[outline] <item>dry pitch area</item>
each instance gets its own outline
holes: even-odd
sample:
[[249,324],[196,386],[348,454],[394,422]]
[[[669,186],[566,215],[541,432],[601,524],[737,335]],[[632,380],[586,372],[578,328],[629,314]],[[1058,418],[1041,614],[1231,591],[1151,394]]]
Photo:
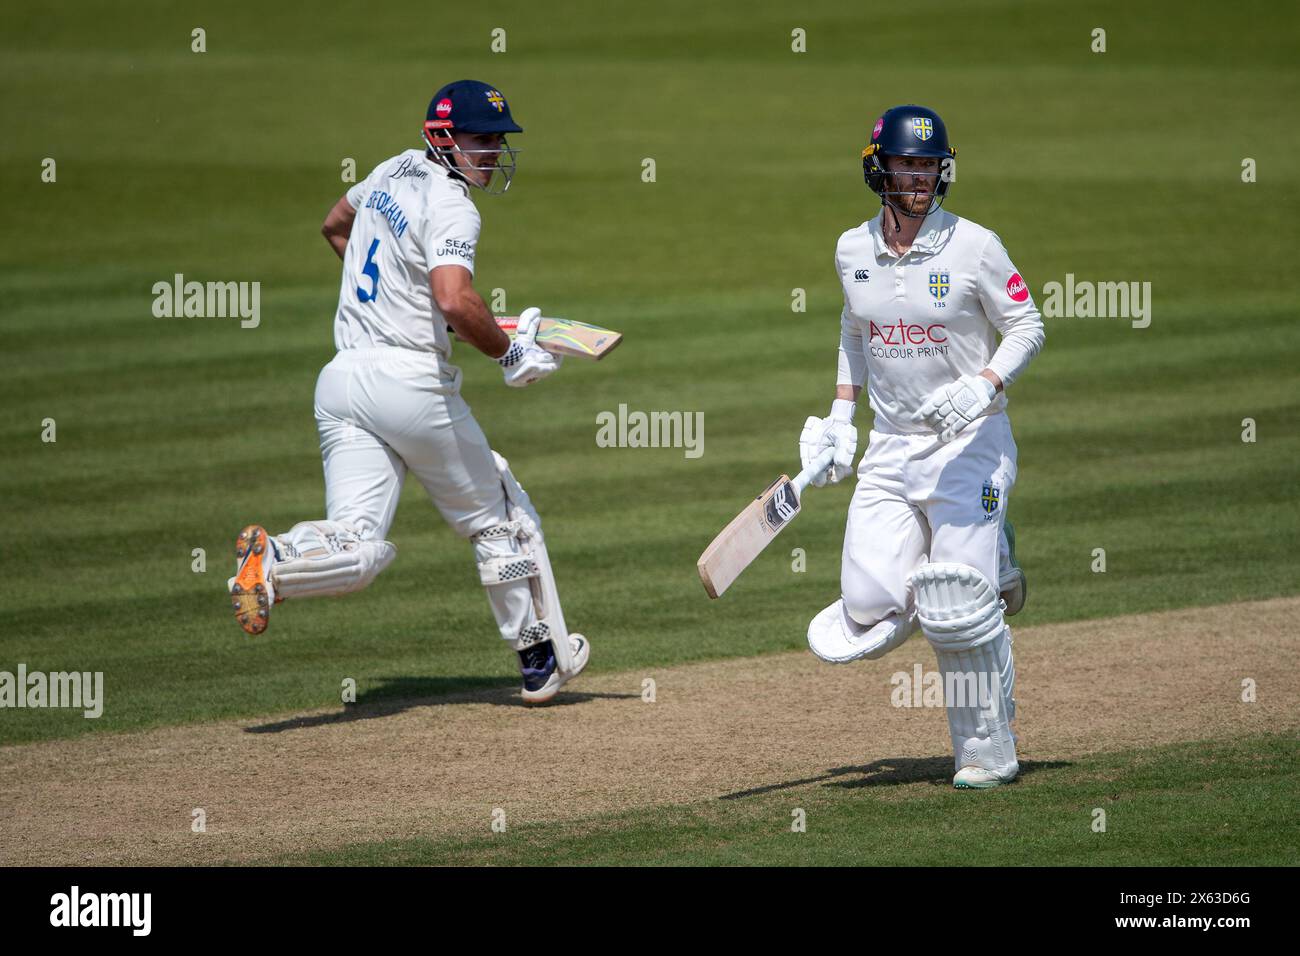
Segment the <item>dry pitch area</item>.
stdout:
[[[10,747],[0,750],[0,814],[7,837],[0,846],[0,864],[195,864],[242,861],[386,838],[484,833],[497,806],[513,824],[579,818],[630,808],[707,801],[750,790],[815,787],[846,771],[911,777],[899,790],[948,784],[934,769],[949,753],[944,717],[940,710],[893,708],[889,701],[891,674],[935,665],[924,638],[917,637],[885,660],[832,668],[801,652],[585,678],[550,708],[529,711],[508,691],[489,691],[347,709]],[[1025,629],[1017,633],[1020,756],[1024,767],[1110,750],[1300,728],[1300,644],[1293,639],[1300,598],[1291,598]],[[206,810],[207,833],[191,833],[191,811]],[[1245,677],[1257,682],[1257,702],[1240,701]],[[642,701],[642,680],[656,680],[656,702]]]

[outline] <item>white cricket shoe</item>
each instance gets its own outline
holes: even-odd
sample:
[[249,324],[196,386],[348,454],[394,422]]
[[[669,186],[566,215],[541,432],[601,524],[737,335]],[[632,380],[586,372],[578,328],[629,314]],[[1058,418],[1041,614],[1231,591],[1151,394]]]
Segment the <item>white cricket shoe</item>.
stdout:
[[1010,777],[1003,777],[991,771],[979,766],[967,766],[962,768],[954,775],[953,784],[956,789],[986,789],[1009,783],[1015,779],[1014,775]]
[[268,626],[270,609],[277,599],[270,578],[270,570],[275,560],[275,552],[270,537],[262,526],[253,524],[243,528],[236,542],[236,555],[239,562],[235,576],[229,579],[228,586],[236,619],[244,631],[251,635],[261,634]]
[[570,643],[573,666],[569,672],[563,672],[558,668],[551,641],[544,641],[518,652],[520,658],[523,681],[522,698],[525,704],[534,705],[548,703],[568,681],[578,676],[588,663],[590,651],[589,641],[581,634],[574,633],[567,636]]

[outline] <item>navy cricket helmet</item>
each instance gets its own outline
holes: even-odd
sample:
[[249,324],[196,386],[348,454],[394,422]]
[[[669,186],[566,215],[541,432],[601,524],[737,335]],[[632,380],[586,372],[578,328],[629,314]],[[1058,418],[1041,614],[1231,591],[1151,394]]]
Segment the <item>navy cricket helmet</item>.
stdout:
[[[429,105],[423,131],[423,139],[432,157],[463,181],[491,193],[503,193],[508,189],[517,165],[516,156],[519,151],[506,143],[505,134],[524,132],[511,115],[509,106],[501,92],[488,84],[473,80],[462,80],[445,85],[435,93]],[[495,149],[464,149],[453,139],[456,132],[483,134],[501,134],[500,148]],[[470,170],[479,172],[490,171],[486,181],[482,183],[464,173]],[[492,188],[498,172],[502,181],[500,188]],[[458,165],[455,156],[460,155],[465,161]]]
[[[913,218],[922,218],[940,207],[948,192],[956,150],[949,142],[946,126],[935,111],[916,105],[906,105],[890,108],[876,121],[869,144],[862,152],[863,172],[868,187],[881,198],[883,203],[899,214]],[[938,159],[937,170],[933,172],[911,171],[904,173],[889,173],[883,159],[888,156],[902,156]],[[895,200],[903,196],[917,197],[929,195],[929,203],[923,213],[917,214],[901,207]],[[935,179],[932,188],[923,190],[897,188],[897,184],[931,177]]]

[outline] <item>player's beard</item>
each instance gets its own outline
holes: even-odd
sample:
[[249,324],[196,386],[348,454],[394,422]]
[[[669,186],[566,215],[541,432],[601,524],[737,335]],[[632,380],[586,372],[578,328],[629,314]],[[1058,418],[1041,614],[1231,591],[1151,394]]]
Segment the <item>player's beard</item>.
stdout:
[[922,184],[918,183],[909,176],[895,177],[894,186],[895,192],[893,198],[895,204],[901,212],[915,218],[922,218],[928,214],[934,195],[928,188],[920,192],[918,187],[924,188]]

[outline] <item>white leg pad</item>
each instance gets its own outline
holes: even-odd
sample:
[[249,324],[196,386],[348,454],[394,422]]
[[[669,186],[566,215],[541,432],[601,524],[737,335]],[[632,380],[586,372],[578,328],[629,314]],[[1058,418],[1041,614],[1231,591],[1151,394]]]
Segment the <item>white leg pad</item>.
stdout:
[[912,578],[920,627],[934,648],[944,683],[945,702],[954,750],[955,769],[976,765],[1008,779],[1019,773],[1010,721],[1014,718],[1014,663],[1010,630],[1005,623],[997,590],[976,568],[954,563],[931,563],[918,568]]
[[388,541],[364,539],[351,525],[327,521],[300,522],[271,541],[277,557],[269,571],[278,597],[305,597],[344,594],[365,588],[396,556],[396,547]]
[[509,521],[472,536],[478,568],[502,636],[517,651],[544,640],[551,640],[559,671],[570,673],[574,667],[573,654],[538,516],[527,495],[512,474],[505,458],[493,452],[506,497]]
[[906,641],[918,629],[914,615],[893,614],[871,627],[859,624],[849,616],[842,599],[820,611],[810,624],[807,635],[809,646],[815,656],[828,663],[846,663],[859,659],[877,659]]

